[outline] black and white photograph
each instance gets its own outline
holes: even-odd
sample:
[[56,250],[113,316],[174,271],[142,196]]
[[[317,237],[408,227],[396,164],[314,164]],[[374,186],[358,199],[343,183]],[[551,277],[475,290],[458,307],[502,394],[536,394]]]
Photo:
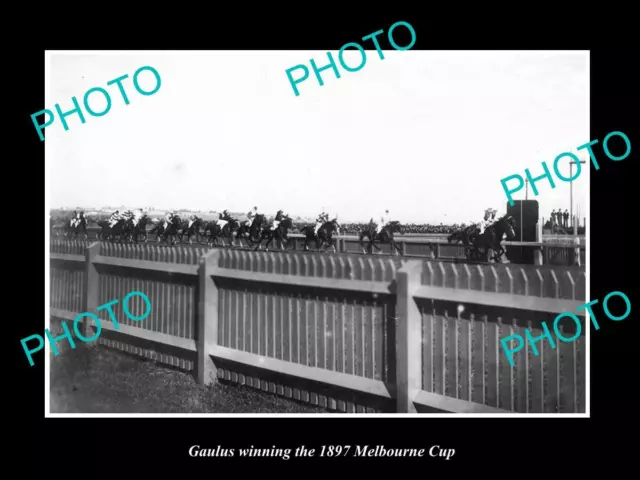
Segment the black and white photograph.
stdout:
[[[22,345],[25,364],[45,363],[45,416],[351,416],[589,416],[589,321],[580,307],[589,302],[589,182],[595,172],[586,144],[595,139],[590,129],[590,51],[513,50],[495,51],[398,50],[389,42],[385,28],[380,51],[361,42],[367,50],[179,51],[46,51],[43,114],[34,118],[33,142],[44,141],[46,237],[49,251],[45,264],[47,324]],[[624,153],[624,143],[619,137],[608,144],[613,155]],[[600,139],[594,150],[602,165],[607,161]]]

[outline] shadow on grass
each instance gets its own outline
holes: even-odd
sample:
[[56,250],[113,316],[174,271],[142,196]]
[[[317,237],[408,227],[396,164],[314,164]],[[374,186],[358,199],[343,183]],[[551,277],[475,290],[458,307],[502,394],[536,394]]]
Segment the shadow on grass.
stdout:
[[197,384],[191,373],[96,345],[89,348],[70,350],[51,358],[50,404],[52,413],[329,413],[324,409],[311,406],[246,387],[220,382],[216,385],[206,387]]

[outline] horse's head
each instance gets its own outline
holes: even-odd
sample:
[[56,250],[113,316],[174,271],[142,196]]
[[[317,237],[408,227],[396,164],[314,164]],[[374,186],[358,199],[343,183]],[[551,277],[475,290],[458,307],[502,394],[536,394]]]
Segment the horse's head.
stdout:
[[515,218],[510,215],[505,215],[496,222],[497,229],[497,233],[500,238],[496,239],[499,241],[502,240],[503,235],[505,232],[507,236],[507,240],[511,240],[516,237],[515,230],[515,225],[516,223]]
[[341,226],[337,219],[334,218],[331,223],[334,225],[336,233],[339,235],[340,233]]
[[283,218],[279,225],[282,227],[287,230],[292,228],[293,227],[293,223],[291,218],[287,216]]

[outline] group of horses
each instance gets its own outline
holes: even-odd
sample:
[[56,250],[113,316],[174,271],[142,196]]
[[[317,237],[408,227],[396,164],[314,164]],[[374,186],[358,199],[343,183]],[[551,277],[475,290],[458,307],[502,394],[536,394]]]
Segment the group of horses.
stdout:
[[[135,225],[133,219],[120,219],[112,227],[107,220],[98,221],[99,230],[97,240],[121,243],[148,243],[150,234],[155,234],[158,242],[171,246],[181,243],[193,244],[193,238],[197,244],[215,247],[231,247],[242,246],[242,239],[246,239],[250,247],[258,251],[266,240],[265,250],[275,241],[280,245],[280,249],[284,250],[289,239],[288,235],[293,226],[293,220],[286,215],[275,228],[265,221],[265,216],[260,214],[254,217],[250,225],[231,218],[222,226],[216,221],[206,221],[198,217],[192,220],[183,220],[176,216],[169,223],[165,221],[153,222],[147,215],[143,215]],[[401,224],[396,221],[389,222],[378,234],[372,224],[359,233],[360,242],[364,253],[373,249],[380,250],[379,243],[389,243],[394,251],[402,255],[401,249],[394,240],[394,235],[401,231]],[[336,219],[323,223],[316,232],[315,225],[306,225],[300,232],[305,238],[304,249],[309,251],[309,244],[314,242],[317,250],[331,248],[335,253],[334,234],[339,234],[340,225]],[[87,221],[84,217],[76,224],[72,224],[72,220],[67,220],[63,228],[64,235],[71,239],[78,239],[80,235],[88,239]],[[202,235],[206,241],[200,240]]]
[[[112,226],[105,220],[96,222],[100,228],[97,236],[98,240],[123,243],[147,243],[150,234],[157,234],[157,243],[165,243],[171,246],[181,243],[193,243],[192,238],[199,244],[214,247],[233,247],[242,246],[242,239],[246,239],[250,247],[257,251],[266,240],[264,247],[268,249],[274,240],[279,244],[281,250],[285,250],[289,240],[288,233],[293,227],[293,220],[286,215],[275,228],[266,222],[263,214],[255,216],[250,225],[232,218],[222,226],[216,221],[206,221],[197,217],[192,220],[182,220],[176,216],[169,223],[165,221],[153,222],[147,215],[143,215],[136,224],[130,219],[121,219]],[[515,236],[515,218],[506,215],[497,220],[480,235],[476,224],[456,232],[448,236],[448,243],[462,243],[467,246],[467,260],[487,260],[491,250],[494,254],[493,261],[500,262],[505,250],[500,243],[504,237],[511,241]],[[372,223],[358,233],[359,240],[363,253],[372,253],[373,249],[381,250],[379,244],[390,244],[392,253],[402,255],[402,250],[393,237],[401,231],[402,225],[397,221],[390,221],[378,233]],[[314,241],[317,251],[329,249],[336,251],[333,235],[339,233],[340,225],[335,218],[321,225],[316,233],[315,225],[306,225],[300,233],[304,235],[304,251],[309,250],[309,244]],[[88,238],[87,222],[84,218],[77,224],[73,226],[70,220],[66,221],[63,234],[68,238],[77,239],[80,234]],[[206,242],[201,242],[201,230]],[[146,227],[153,224],[151,230]]]

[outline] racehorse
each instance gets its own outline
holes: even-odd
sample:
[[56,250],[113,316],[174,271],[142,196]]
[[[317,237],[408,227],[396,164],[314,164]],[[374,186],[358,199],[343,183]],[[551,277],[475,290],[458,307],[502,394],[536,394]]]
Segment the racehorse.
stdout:
[[184,240],[184,236],[186,235],[190,244],[192,244],[191,237],[193,235],[195,235],[196,243],[200,243],[199,239],[200,235],[200,226],[204,224],[204,222],[201,218],[197,217],[194,221],[188,220],[182,223],[182,227],[179,233],[181,242],[185,241]]
[[79,223],[74,226],[70,224],[77,219],[71,219],[66,222],[64,228],[64,236],[65,236],[71,239],[73,237],[74,240],[77,240],[78,234],[81,232],[85,235],[85,240],[88,239],[87,226],[87,221],[85,217],[82,217],[79,222]]
[[229,239],[229,246],[231,247],[235,246],[233,240],[233,233],[239,228],[239,223],[235,218],[228,221],[221,228],[216,221],[207,222],[204,231],[205,237],[208,231],[210,234],[206,244],[211,247],[218,245],[218,240],[220,239],[223,247],[227,247],[224,242],[224,238]]
[[260,249],[262,241],[266,238],[267,242],[264,249],[268,250],[270,244],[275,239],[279,242],[281,250],[286,250],[285,246],[288,241],[288,230],[294,227],[291,217],[285,216],[279,223],[276,229],[272,231],[271,226],[265,227],[262,231],[260,240],[254,250]]
[[151,220],[145,213],[138,221],[137,225],[133,225],[133,222],[130,223],[126,232],[129,236],[129,237],[133,242],[138,243],[138,237],[143,234],[143,243],[146,243],[148,240],[148,233],[146,228],[147,224],[151,223]]
[[117,236],[120,243],[125,239],[128,233],[132,226],[131,220],[120,219],[112,226],[110,226],[109,221],[99,221],[98,224],[101,228],[100,232],[98,234],[97,238],[101,240],[107,240],[114,242]]
[[367,246],[367,250],[372,254],[372,246],[376,248],[378,251],[382,249],[375,244],[376,240],[380,243],[390,243],[391,247],[391,253],[394,254],[396,252],[403,256],[401,248],[397,244],[394,239],[394,234],[401,231],[402,225],[397,221],[390,221],[381,231],[380,233],[376,233],[372,223],[359,232],[359,241],[362,248],[362,252],[366,255],[364,239],[365,237],[369,240],[369,244]]
[[250,246],[254,245],[261,242],[262,238],[262,230],[264,218],[264,215],[258,213],[253,219],[250,226],[247,226],[245,222],[240,226],[236,234],[236,238],[241,242],[242,238],[247,238]]
[[316,236],[315,231],[315,225],[308,225],[303,228],[300,233],[305,234],[304,250],[308,252],[309,248],[308,245],[310,241],[315,240],[316,244],[316,249],[320,250],[323,246],[332,247],[335,254],[336,250],[332,236],[335,231],[338,235],[340,226],[336,218],[321,225]]
[[504,215],[486,228],[483,234],[479,235],[472,235],[468,242],[472,245],[468,250],[467,257],[470,261],[473,257],[478,260],[482,260],[482,256],[486,259],[489,249],[493,250],[494,254],[493,259],[496,263],[501,263],[501,258],[505,251],[501,244],[504,235],[506,234],[508,240],[515,238],[515,219],[509,215]]
[[157,233],[157,241],[159,244],[160,242],[170,240],[166,243],[171,246],[178,242],[178,231],[181,225],[181,221],[179,217],[175,215],[168,226],[166,220],[162,221],[155,226],[149,233]]

